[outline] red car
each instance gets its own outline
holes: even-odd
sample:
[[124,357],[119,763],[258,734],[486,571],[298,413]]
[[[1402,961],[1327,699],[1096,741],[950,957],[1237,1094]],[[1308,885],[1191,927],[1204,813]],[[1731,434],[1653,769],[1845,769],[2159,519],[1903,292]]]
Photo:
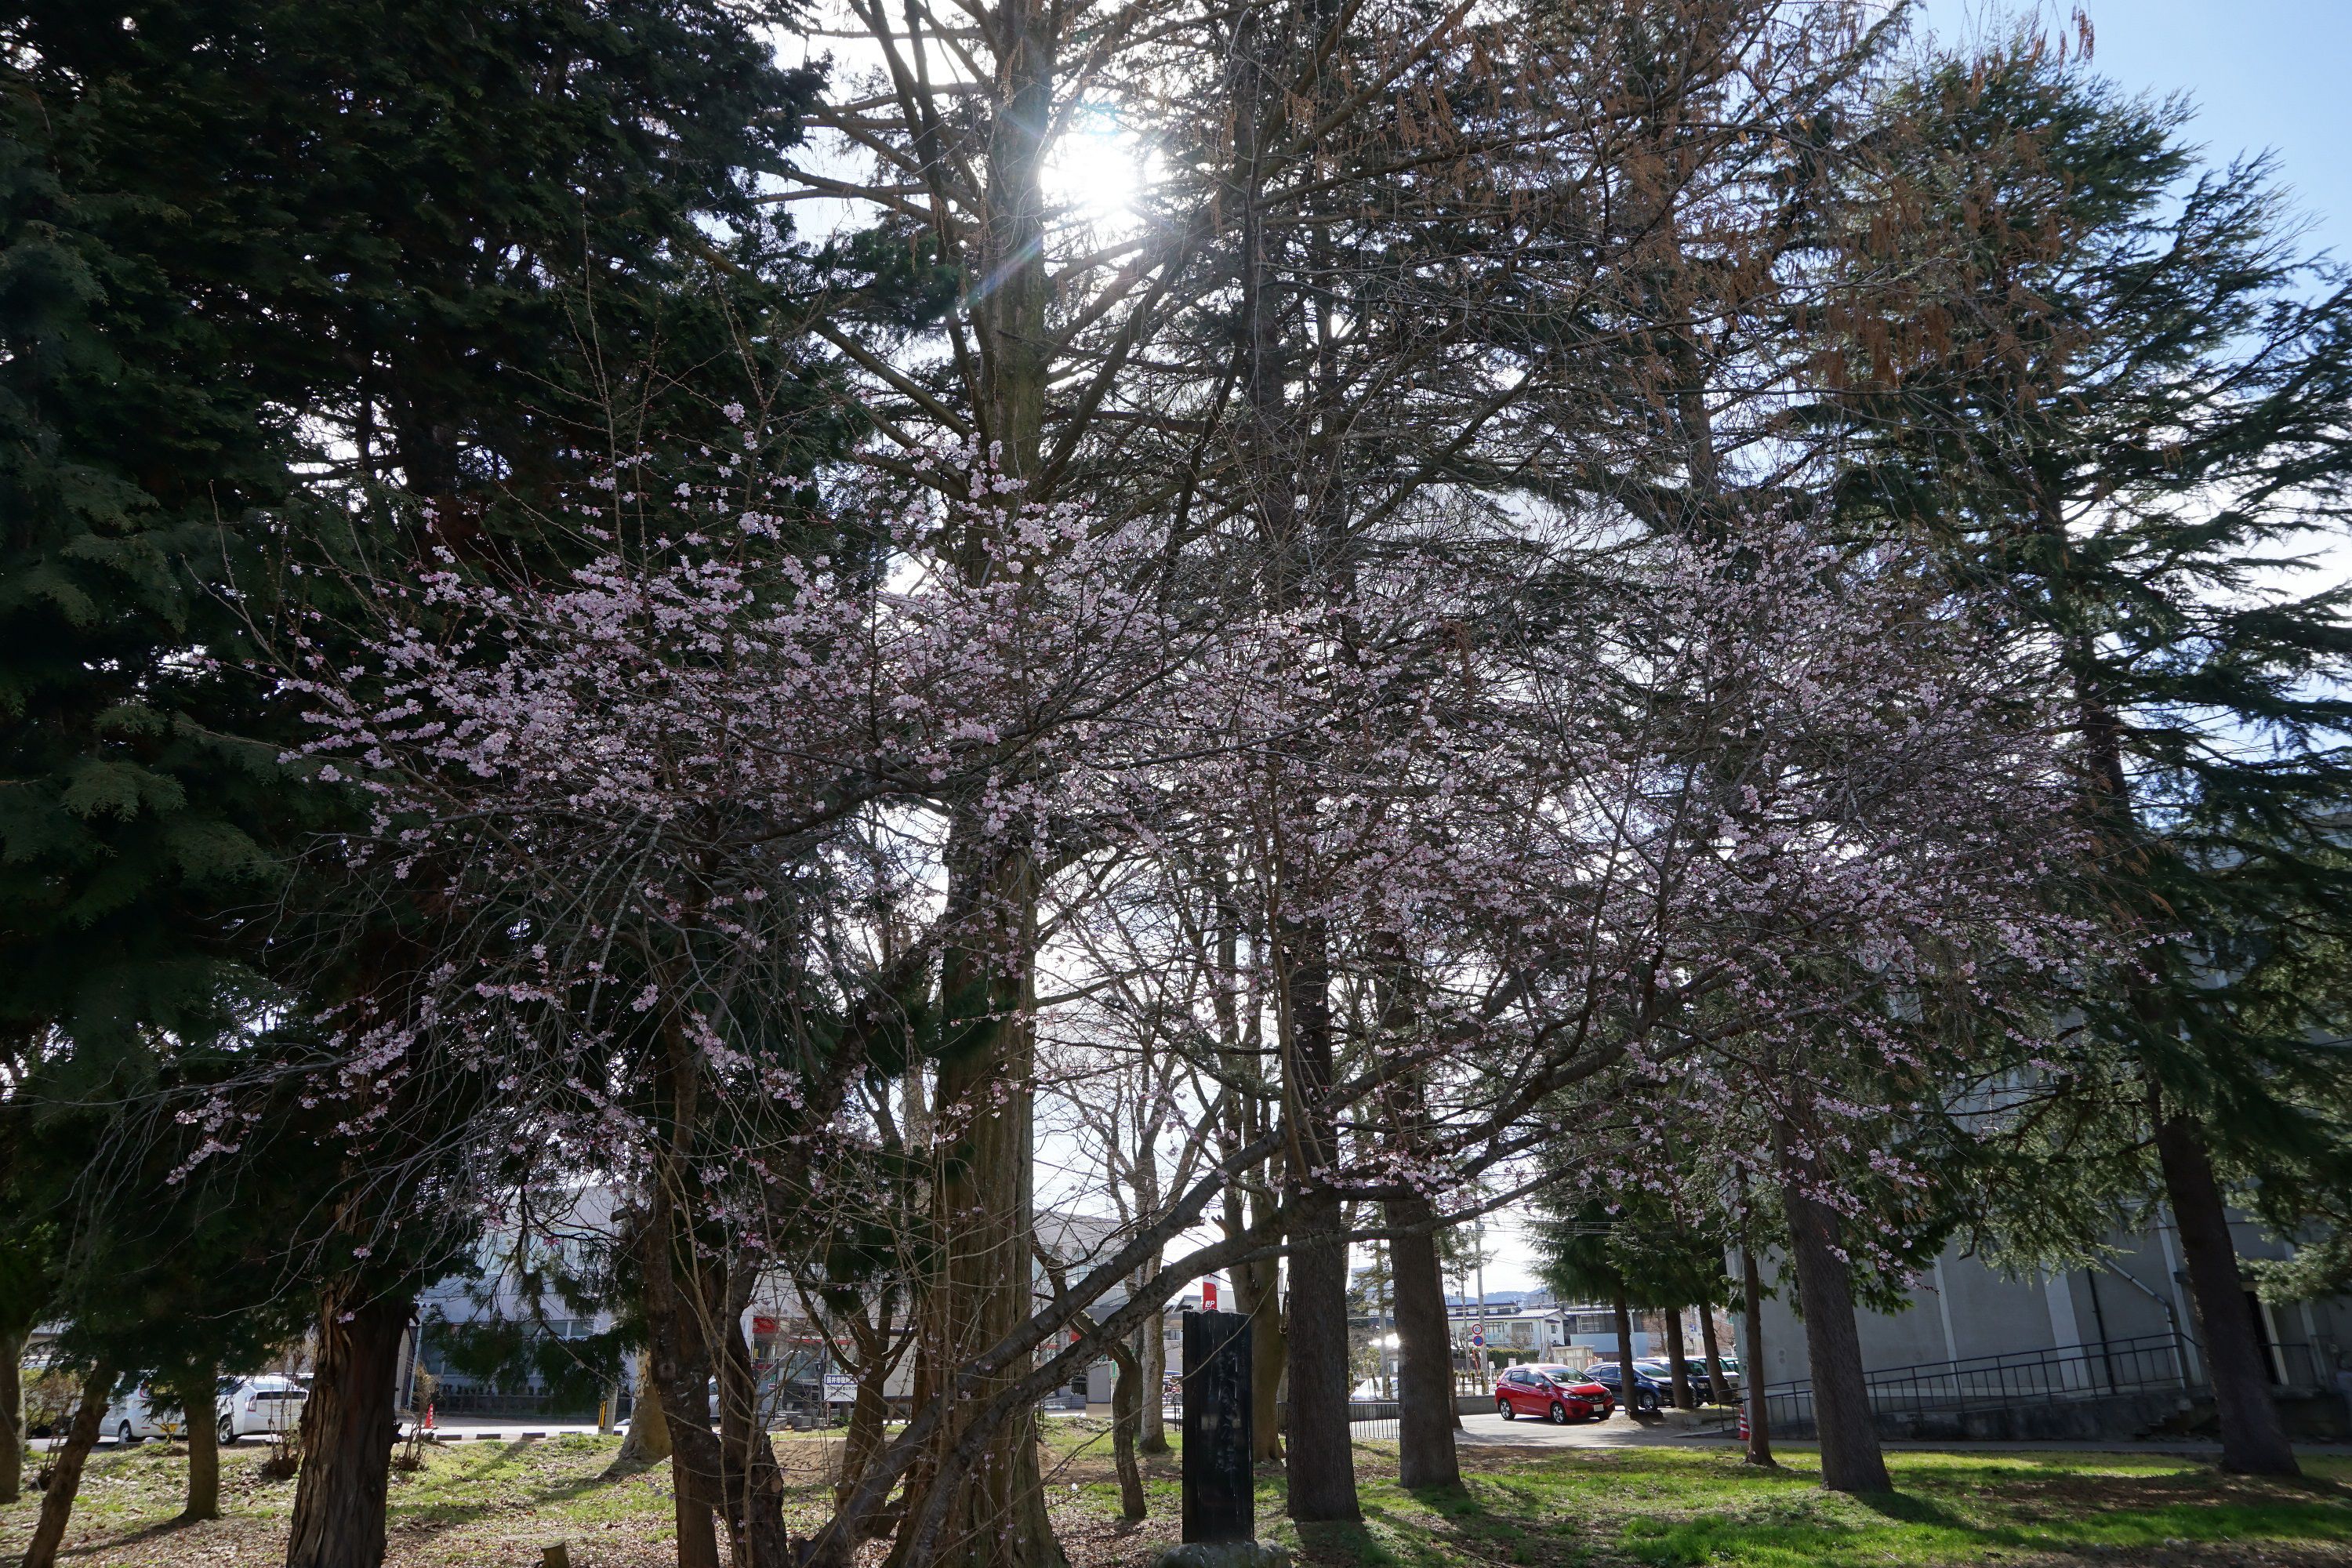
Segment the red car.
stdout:
[[1496,1412],[1507,1421],[1521,1414],[1544,1417],[1559,1426],[1573,1420],[1606,1418],[1613,1410],[1613,1394],[1605,1385],[1585,1380],[1575,1370],[1559,1364],[1538,1364],[1508,1369],[1500,1375],[1496,1385]]

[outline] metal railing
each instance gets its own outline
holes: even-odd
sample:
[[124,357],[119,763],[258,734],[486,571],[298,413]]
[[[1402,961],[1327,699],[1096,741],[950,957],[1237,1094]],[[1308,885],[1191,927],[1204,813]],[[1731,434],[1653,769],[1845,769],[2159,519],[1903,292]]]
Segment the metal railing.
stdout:
[[[445,1384],[434,1390],[429,1401],[440,1414],[553,1416],[578,1414],[578,1401],[561,1403],[545,1391],[504,1392],[468,1386],[450,1387]],[[585,1414],[593,1418],[596,1410],[592,1403],[584,1407]]]
[[[2065,1403],[2149,1392],[2191,1392],[2208,1386],[2202,1359],[2194,1342],[2169,1333],[1886,1369],[1866,1374],[1865,1383],[1874,1412],[1914,1414],[2013,1406],[2023,1402]],[[1769,1418],[1776,1424],[1810,1423],[1813,1418],[1811,1386],[1808,1380],[1769,1385],[1764,1391]],[[2317,1382],[2316,1359],[2310,1345],[2271,1346],[2273,1376],[2282,1385],[2301,1385]]]
[[1364,1401],[1351,1400],[1349,1408],[1350,1441],[1398,1440],[1401,1408],[1395,1401]]

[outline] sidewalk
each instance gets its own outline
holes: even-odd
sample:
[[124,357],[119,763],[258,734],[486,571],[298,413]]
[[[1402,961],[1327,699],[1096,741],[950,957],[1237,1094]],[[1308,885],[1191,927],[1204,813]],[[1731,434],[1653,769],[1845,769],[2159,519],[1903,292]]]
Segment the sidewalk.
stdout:
[[[1464,1415],[1457,1439],[1465,1447],[1499,1447],[1599,1448],[1702,1445],[1718,1448],[1735,1448],[1739,1441],[1728,1429],[1684,1429],[1653,1418],[1635,1423],[1618,1418],[1559,1426],[1524,1418],[1507,1423],[1495,1415]],[[2219,1455],[2219,1442],[2200,1439],[2137,1440],[1885,1440],[1881,1445],[1887,1452],[2018,1453],[2093,1453],[2209,1458]],[[2296,1442],[2296,1454],[2316,1457],[2352,1457],[2352,1443]],[[1774,1438],[1774,1449],[1802,1452],[1818,1450],[1813,1440]]]
[[[447,1443],[472,1441],[510,1441],[570,1435],[596,1435],[599,1429],[594,1420],[572,1421],[542,1417],[436,1415],[433,1429],[425,1434],[425,1440]],[[405,1417],[400,1426],[404,1436],[407,1436],[411,1424]],[[614,1430],[625,1431],[625,1421]]]

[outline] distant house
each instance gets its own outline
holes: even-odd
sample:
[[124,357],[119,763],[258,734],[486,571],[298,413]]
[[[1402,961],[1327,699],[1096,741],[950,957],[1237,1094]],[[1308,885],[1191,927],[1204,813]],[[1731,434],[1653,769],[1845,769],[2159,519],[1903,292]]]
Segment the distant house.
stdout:
[[[1579,1363],[1614,1359],[1619,1351],[1613,1310],[1606,1306],[1588,1304],[1549,1304],[1548,1293],[1513,1293],[1507,1305],[1501,1295],[1490,1293],[1483,1317],[1475,1301],[1449,1306],[1449,1320],[1454,1344],[1467,1365],[1476,1360],[1470,1342],[1474,1334],[1483,1334],[1486,1362],[1513,1363],[1548,1360]],[[1663,1331],[1655,1331],[1655,1313],[1638,1313],[1633,1346],[1637,1356],[1650,1355]],[[1517,1304],[1534,1296],[1543,1297],[1539,1303]],[[1694,1346],[1697,1332],[1695,1321],[1690,1327]]]

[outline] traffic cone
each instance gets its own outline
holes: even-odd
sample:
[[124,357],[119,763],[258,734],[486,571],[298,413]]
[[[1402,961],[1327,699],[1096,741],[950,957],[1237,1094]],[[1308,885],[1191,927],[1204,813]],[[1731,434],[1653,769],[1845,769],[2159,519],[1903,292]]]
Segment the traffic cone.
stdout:
[[424,1428],[429,1431],[435,1429],[435,1405],[429,1401],[423,1423]]

